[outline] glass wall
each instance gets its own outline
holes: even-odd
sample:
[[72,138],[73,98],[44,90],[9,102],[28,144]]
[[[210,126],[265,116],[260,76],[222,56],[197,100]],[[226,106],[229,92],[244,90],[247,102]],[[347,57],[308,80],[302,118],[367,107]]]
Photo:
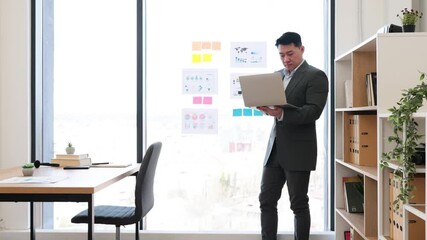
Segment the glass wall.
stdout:
[[[299,31],[306,49],[305,58],[309,63],[321,69],[325,68],[325,34],[323,1],[297,1],[275,0],[263,1],[145,0],[144,17],[145,22],[144,81],[144,143],[163,141],[163,146],[155,181],[155,205],[146,220],[148,230],[181,231],[260,231],[258,197],[263,158],[273,119],[249,108],[245,108],[239,93],[238,75],[272,72],[282,67],[274,42],[285,31]],[[136,161],[137,106],[136,61],[136,0],[43,0],[53,8],[45,13],[44,32],[44,72],[51,74],[44,75],[44,96],[51,96],[52,101],[43,101],[43,108],[52,115],[44,115],[47,123],[51,117],[52,124],[43,128],[46,162],[57,153],[63,153],[68,142],[72,142],[79,153],[89,153],[93,161]],[[327,144],[326,113],[317,121],[319,150],[317,171],[312,173],[309,193],[312,215],[312,231],[324,231],[327,211]],[[130,178],[96,194],[95,204],[133,205],[134,178]],[[52,218],[54,228],[85,228],[85,225],[70,224],[70,218],[80,210],[86,208],[86,204],[56,203],[45,207],[45,222]],[[293,218],[285,190],[279,205],[279,230],[284,231],[293,230]],[[97,229],[111,227],[96,225]]]
[[[146,12],[147,34],[146,70],[147,100],[147,142],[163,141],[162,155],[158,165],[156,185],[156,206],[148,216],[148,228],[154,230],[225,231],[260,231],[258,195],[264,155],[273,119],[267,116],[260,116],[259,112],[244,107],[243,102],[238,93],[239,87],[237,76],[254,73],[267,73],[283,68],[274,41],[285,31],[296,31],[300,33],[306,49],[305,57],[309,63],[324,70],[325,48],[324,6],[322,1],[294,1],[272,0],[263,2],[238,0],[229,1],[171,0],[147,0]],[[325,227],[325,191],[327,191],[326,170],[327,149],[325,121],[323,117],[318,122],[319,154],[317,171],[312,174],[310,186],[310,199],[312,215],[312,231],[323,231]],[[287,193],[285,188],[280,205],[280,231],[293,230],[293,215],[289,208]]]

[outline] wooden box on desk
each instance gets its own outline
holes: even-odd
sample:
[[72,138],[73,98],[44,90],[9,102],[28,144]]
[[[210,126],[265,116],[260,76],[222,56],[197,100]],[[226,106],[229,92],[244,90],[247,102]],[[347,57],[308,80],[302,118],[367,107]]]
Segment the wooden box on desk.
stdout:
[[344,117],[345,124],[344,137],[345,140],[344,145],[345,152],[344,161],[347,162],[363,166],[371,166],[373,167],[377,165],[377,160],[376,162],[377,154],[377,116],[375,115],[354,114],[350,113],[346,113]]
[[[398,198],[397,197],[400,192],[399,185],[399,180],[395,177],[393,173],[389,173],[389,179],[390,189],[389,187],[390,195],[389,193],[390,199],[389,203],[390,205],[389,209],[390,225],[390,236],[394,240],[403,240],[403,206],[396,210],[393,205],[393,201]],[[425,222],[410,212],[408,215],[408,228],[409,233],[408,235],[408,239],[413,240],[425,240]],[[413,194],[414,197],[410,200],[410,204],[425,204],[425,179],[424,175],[417,175],[412,183],[415,187]]]

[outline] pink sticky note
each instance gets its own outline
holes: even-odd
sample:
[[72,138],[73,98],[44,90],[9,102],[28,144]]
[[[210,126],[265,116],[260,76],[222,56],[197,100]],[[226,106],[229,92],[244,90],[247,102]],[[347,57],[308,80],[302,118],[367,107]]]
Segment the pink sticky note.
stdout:
[[212,97],[203,97],[203,104],[212,104]]
[[202,104],[202,97],[200,96],[197,96],[193,97],[193,104]]

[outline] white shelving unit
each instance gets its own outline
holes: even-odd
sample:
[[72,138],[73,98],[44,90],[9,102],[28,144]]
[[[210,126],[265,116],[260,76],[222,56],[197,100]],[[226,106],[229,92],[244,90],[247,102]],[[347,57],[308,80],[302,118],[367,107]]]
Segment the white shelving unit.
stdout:
[[[390,151],[393,146],[389,143],[387,139],[391,134],[391,126],[387,119],[389,114],[388,109],[396,105],[402,95],[403,90],[416,86],[419,82],[420,71],[427,72],[427,49],[425,45],[427,41],[427,33],[394,33],[392,34],[382,34],[378,36],[377,41],[378,101],[378,150],[378,163],[382,152]],[[399,166],[391,164],[388,169],[379,169],[378,175],[379,193],[378,197],[379,201],[379,224],[378,226],[380,239],[394,239],[390,232],[390,211],[389,178],[388,174]],[[403,218],[402,227],[403,239],[425,239],[426,233],[426,223],[425,206],[417,204],[413,206],[406,204],[403,208]],[[427,105],[424,105],[414,116],[419,125],[418,131],[426,136]],[[418,189],[416,194],[421,196],[425,202],[426,185],[426,180],[425,176],[426,170],[425,166],[417,166],[417,173],[424,178],[424,189]],[[411,223],[408,224],[407,219],[410,214],[417,216],[418,227],[410,227]],[[425,137],[420,142],[426,142]],[[405,56],[412,56],[408,58]]]
[[[389,173],[399,166],[392,164],[387,168],[381,169],[379,165],[382,153],[390,150],[392,146],[387,140],[391,133],[391,126],[387,119],[389,115],[388,109],[395,105],[402,95],[402,90],[407,89],[419,83],[419,71],[427,72],[427,33],[388,33],[386,34],[376,34],[335,59],[335,86],[336,92],[335,113],[336,117],[335,134],[335,198],[336,240],[344,240],[343,232],[351,228],[355,230],[355,239],[377,239],[390,240],[394,238],[390,233],[390,209],[391,205],[389,181]],[[349,162],[346,151],[348,146],[346,142],[348,136],[346,124],[348,117],[357,114],[377,115],[377,152],[374,166],[360,166]],[[344,204],[342,177],[360,175],[364,178],[364,191],[365,209],[364,214],[353,214],[345,211]],[[426,236],[426,214],[425,205],[416,204],[403,206],[405,218],[414,215],[423,221],[423,232],[409,228],[408,224],[402,224],[402,229],[405,239],[412,239],[411,234]],[[371,72],[377,72],[377,106],[366,106],[365,74]],[[427,109],[427,103],[415,116],[423,134],[426,133]],[[353,107],[346,107],[345,80],[353,80]],[[425,166],[417,166],[417,172],[421,175],[425,175]]]
[[[352,163],[349,159],[348,146],[349,130],[347,124],[349,117],[356,114],[367,115],[375,115],[377,110],[377,106],[367,106],[366,90],[365,85],[365,77],[367,73],[376,71],[376,36],[373,36],[351,50],[335,59],[335,88],[336,90],[335,95],[336,99],[335,106],[336,123],[335,130],[335,158],[335,171],[336,235],[336,240],[344,240],[344,231],[353,228],[355,233],[354,239],[377,239],[378,233],[377,224],[378,210],[377,212],[378,172],[376,164],[372,166],[362,166]],[[348,213],[345,209],[344,189],[342,178],[357,175],[362,176],[364,184],[364,205],[365,209],[364,213]],[[352,107],[347,107],[346,103],[345,80],[352,80]],[[374,155],[370,161],[376,162]]]

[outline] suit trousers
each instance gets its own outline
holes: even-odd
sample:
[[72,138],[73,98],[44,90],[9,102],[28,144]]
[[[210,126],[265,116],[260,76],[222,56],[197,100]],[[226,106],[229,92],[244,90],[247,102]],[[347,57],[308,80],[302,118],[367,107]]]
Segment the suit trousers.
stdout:
[[259,197],[261,213],[261,228],[262,240],[277,240],[278,217],[277,206],[278,201],[281,197],[282,189],[285,183],[287,183],[287,185],[290,203],[290,207],[294,214],[294,240],[308,240],[310,231],[311,220],[309,206],[308,190],[310,175],[310,171],[288,171],[283,168],[278,160],[275,142],[268,161],[263,170],[261,185],[261,191]]

